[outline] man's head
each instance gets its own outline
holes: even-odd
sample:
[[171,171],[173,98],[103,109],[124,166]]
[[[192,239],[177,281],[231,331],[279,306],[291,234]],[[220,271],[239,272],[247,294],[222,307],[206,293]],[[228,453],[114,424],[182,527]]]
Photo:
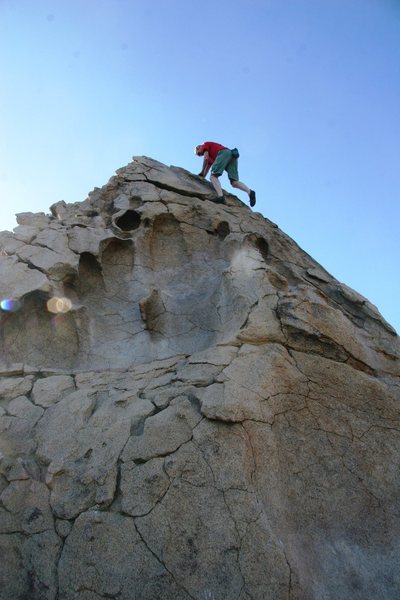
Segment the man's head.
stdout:
[[200,156],[204,153],[200,150],[202,149],[202,145],[197,145],[194,150],[194,151],[196,155]]

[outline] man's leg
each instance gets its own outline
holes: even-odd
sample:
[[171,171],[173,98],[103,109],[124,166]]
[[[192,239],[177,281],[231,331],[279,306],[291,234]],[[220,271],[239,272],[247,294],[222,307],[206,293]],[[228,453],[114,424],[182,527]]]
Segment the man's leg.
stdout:
[[256,203],[256,196],[254,191],[249,188],[243,183],[237,180],[235,180],[231,179],[230,182],[232,186],[232,187],[240,189],[245,192],[249,195],[250,205],[252,208]]
[[219,177],[213,174],[211,174],[210,179],[219,198],[223,196],[221,184],[220,185]]
[[248,194],[250,194],[250,188],[249,188],[243,183],[239,181],[232,180],[230,181],[232,186],[232,187],[240,189]]
[[224,203],[224,198],[223,194],[222,187],[219,181],[219,178],[225,170],[231,159],[231,152],[228,148],[223,150],[220,150],[212,166],[210,179],[217,194],[217,203]]
[[249,195],[250,205],[252,208],[256,202],[255,192],[242,182],[239,180],[238,167],[238,159],[232,159],[229,163],[226,168],[232,187],[239,189],[245,192]]
[[256,193],[239,180],[238,162],[237,158],[233,158],[229,163],[226,168],[231,186],[237,188],[242,191],[249,195],[250,202],[250,206],[254,206],[256,202]]
[[239,181],[238,168],[238,161],[232,157],[231,151],[228,149],[224,149],[219,152],[215,161],[213,164],[210,178],[218,197],[216,201],[223,202],[223,194],[221,185],[218,178],[225,169],[227,171],[232,187],[239,189],[245,192],[249,195],[250,205],[252,207],[256,204],[255,192],[249,188],[243,183]]

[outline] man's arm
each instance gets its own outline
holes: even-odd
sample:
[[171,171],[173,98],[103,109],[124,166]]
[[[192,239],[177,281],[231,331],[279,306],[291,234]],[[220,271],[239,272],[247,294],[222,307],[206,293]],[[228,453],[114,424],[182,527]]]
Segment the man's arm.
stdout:
[[206,177],[211,165],[209,163],[209,155],[208,151],[205,151],[204,154],[203,164],[201,172],[200,171],[199,176],[204,177]]

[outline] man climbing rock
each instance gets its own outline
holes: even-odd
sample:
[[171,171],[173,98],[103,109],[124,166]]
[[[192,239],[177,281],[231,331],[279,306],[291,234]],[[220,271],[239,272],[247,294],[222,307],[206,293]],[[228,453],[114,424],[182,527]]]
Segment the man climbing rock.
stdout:
[[195,147],[195,154],[204,157],[203,162],[203,167],[198,176],[205,177],[211,167],[211,174],[210,178],[217,194],[216,203],[224,203],[224,198],[219,178],[225,169],[227,173],[232,187],[245,191],[249,195],[250,205],[252,208],[256,203],[256,193],[239,180],[238,171],[238,160],[239,154],[236,148],[232,150],[218,143],[208,141]]

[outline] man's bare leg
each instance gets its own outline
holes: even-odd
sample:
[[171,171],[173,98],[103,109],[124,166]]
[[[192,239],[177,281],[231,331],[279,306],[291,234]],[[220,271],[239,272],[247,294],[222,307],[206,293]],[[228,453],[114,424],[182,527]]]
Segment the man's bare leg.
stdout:
[[218,177],[213,174],[211,174],[210,179],[219,198],[223,196],[222,189],[220,182]]
[[239,181],[231,180],[231,183],[232,187],[237,188],[243,191],[244,191],[248,194],[250,194],[250,188],[249,188],[243,183]]
[[255,192],[249,188],[243,183],[239,181],[232,180],[230,181],[232,186],[232,187],[237,188],[241,190],[246,192],[249,196],[250,202],[250,206],[253,207],[256,203],[256,199]]

